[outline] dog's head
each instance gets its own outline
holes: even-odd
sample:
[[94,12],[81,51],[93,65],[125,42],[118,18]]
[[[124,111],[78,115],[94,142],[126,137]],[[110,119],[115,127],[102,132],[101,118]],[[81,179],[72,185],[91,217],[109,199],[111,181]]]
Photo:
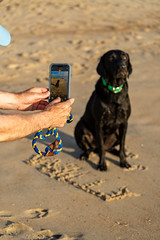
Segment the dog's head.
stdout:
[[119,50],[110,50],[102,56],[99,63],[97,67],[97,73],[102,77],[105,79],[108,79],[108,81],[114,81],[114,85],[118,85],[117,80],[124,79],[128,78],[129,76],[132,72],[132,64],[131,66],[129,55],[123,51]]

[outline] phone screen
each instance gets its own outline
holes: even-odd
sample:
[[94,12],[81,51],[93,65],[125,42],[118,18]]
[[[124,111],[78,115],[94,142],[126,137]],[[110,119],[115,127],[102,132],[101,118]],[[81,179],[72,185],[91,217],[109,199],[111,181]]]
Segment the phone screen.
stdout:
[[70,66],[67,64],[51,64],[50,71],[50,101],[54,100],[55,98],[60,97],[61,99],[61,101],[65,101],[69,98],[69,94],[70,72]]

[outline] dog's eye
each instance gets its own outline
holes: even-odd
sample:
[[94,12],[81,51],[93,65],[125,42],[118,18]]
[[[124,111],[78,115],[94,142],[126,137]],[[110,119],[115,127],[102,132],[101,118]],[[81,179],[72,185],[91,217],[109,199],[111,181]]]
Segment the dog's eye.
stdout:
[[116,59],[116,56],[114,55],[112,55],[109,57],[109,61],[112,61]]
[[125,55],[123,55],[121,56],[122,60],[126,61],[127,60],[127,56]]

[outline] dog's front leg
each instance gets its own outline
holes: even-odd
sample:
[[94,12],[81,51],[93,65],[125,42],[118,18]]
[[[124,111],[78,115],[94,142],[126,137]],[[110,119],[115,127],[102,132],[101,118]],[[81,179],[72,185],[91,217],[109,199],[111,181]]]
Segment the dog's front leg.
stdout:
[[131,167],[131,165],[126,161],[125,150],[125,141],[126,135],[128,124],[127,122],[122,124],[121,125],[119,129],[120,146],[120,150],[119,154],[120,160],[120,166],[124,168],[124,167],[127,168]]
[[98,169],[100,169],[102,171],[107,171],[107,166],[105,160],[105,153],[104,144],[104,140],[102,128],[102,124],[98,125],[100,126],[97,126],[96,130],[97,136],[98,149],[99,155],[99,162],[97,168]]

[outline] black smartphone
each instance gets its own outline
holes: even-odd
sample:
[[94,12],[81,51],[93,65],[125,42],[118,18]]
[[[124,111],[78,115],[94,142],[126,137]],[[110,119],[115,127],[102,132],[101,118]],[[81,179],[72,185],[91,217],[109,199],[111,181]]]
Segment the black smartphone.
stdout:
[[52,101],[58,97],[62,98],[61,99],[61,101],[65,101],[70,98],[70,90],[71,72],[71,68],[70,64],[64,63],[53,63],[50,65],[49,74],[49,89],[50,93],[49,102]]

